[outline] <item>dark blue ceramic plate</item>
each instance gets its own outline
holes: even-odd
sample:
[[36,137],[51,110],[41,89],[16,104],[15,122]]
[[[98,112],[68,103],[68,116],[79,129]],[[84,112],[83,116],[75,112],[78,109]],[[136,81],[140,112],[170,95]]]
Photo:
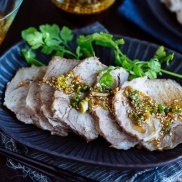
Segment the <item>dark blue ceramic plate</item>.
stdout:
[[[53,136],[48,132],[40,129],[32,125],[27,125],[18,121],[13,113],[3,106],[3,103],[5,88],[7,84],[12,78],[20,67],[28,66],[20,54],[20,49],[25,46],[25,42],[20,42],[7,51],[0,59],[0,128],[7,134],[14,139],[25,145],[42,152],[61,158],[68,159],[94,165],[121,168],[139,168],[154,167],[177,161],[182,158],[182,145],[179,145],[174,149],[162,152],[150,152],[143,149],[131,149],[126,151],[109,148],[109,144],[103,139],[101,137],[94,141],[86,144],[85,140],[71,133],[68,137]],[[142,60],[146,60],[153,56],[154,53],[158,46],[147,42],[143,42],[135,39],[124,37],[125,41],[125,45],[120,49],[131,58],[137,58]],[[96,48],[96,54],[106,65],[113,65],[113,53],[103,48]],[[168,69],[182,74],[182,55],[176,53],[175,59]],[[39,55],[40,59],[45,62],[49,62],[49,58]],[[182,82],[179,78],[177,81],[182,85]]]
[[176,35],[181,38],[182,38],[182,25],[178,22],[176,18],[176,14],[169,11],[165,5],[166,4],[161,3],[160,0],[146,0],[146,1],[148,4],[150,8],[154,15],[166,29],[170,30],[171,32],[172,33]]

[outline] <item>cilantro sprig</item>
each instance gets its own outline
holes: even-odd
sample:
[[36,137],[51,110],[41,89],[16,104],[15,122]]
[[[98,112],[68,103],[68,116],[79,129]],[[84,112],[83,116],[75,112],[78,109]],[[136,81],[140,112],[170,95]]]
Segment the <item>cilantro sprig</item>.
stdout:
[[83,36],[83,35],[78,38],[77,42],[81,50],[85,56],[93,56],[94,54],[94,45],[98,45],[111,48],[114,51],[115,63],[118,66],[120,66],[127,70],[130,74],[130,79],[132,79],[138,77],[146,76],[151,79],[156,78],[163,73],[177,77],[182,78],[182,75],[162,69],[162,64],[166,64],[169,65],[170,61],[172,61],[174,57],[174,53],[169,53],[168,55],[163,46],[160,46],[156,51],[154,55],[151,59],[144,61],[143,61],[136,59],[132,60],[126,55],[121,52],[120,46],[124,44],[124,40],[122,39],[117,39],[115,40],[113,36],[110,34],[104,33],[100,32],[102,33],[95,33],[91,35]]
[[[157,76],[162,74],[164,71],[161,67],[163,63],[169,65],[169,62],[173,60],[174,56],[174,53],[167,54],[163,46],[160,46],[155,53],[153,57],[148,60],[144,61],[141,61],[137,59],[132,60],[130,59],[119,50],[120,51],[115,52],[116,62],[116,64],[126,69],[130,74],[130,79],[132,79],[138,77],[146,76],[151,79],[159,77]],[[168,70],[168,74],[172,76],[173,72],[169,72]],[[177,77],[181,77],[182,75],[176,74]]]
[[[27,42],[30,47],[29,49],[27,48],[22,49],[22,54],[25,58],[29,64],[34,64],[40,67],[43,63],[36,59],[36,55],[35,51],[40,50],[43,54],[50,55],[57,55],[62,57],[71,58],[81,59],[92,56],[96,56],[94,51],[95,46],[99,46],[106,47],[114,51],[115,64],[122,67],[127,70],[130,74],[130,79],[138,77],[146,76],[151,79],[156,78],[163,73],[177,77],[182,79],[182,75],[166,70],[162,69],[162,64],[169,65],[174,57],[174,53],[167,53],[162,45],[156,51],[153,57],[148,60],[143,61],[136,59],[132,60],[126,55],[121,51],[120,47],[125,43],[123,39],[118,39],[114,38],[111,34],[102,32],[98,33],[94,33],[89,35],[80,35],[77,39],[77,46],[74,51],[69,45],[74,40],[74,35],[68,27],[64,26],[60,29],[58,25],[52,24],[54,25],[45,24],[47,25],[42,25],[38,28],[32,27],[22,31],[22,38]],[[105,85],[105,87],[110,87],[112,83],[112,79],[108,69],[103,75],[100,80],[100,84]]]
[[43,54],[50,55],[55,55],[63,57],[74,58],[78,59],[78,56],[74,52],[69,45],[69,41],[70,42],[73,40],[74,36],[72,32],[69,28],[65,26],[61,29],[60,29],[58,25],[52,24],[54,25],[45,24],[47,25],[41,25],[38,30],[36,27],[31,27],[22,31],[22,38],[27,42],[31,49],[26,49],[26,48],[22,50],[23,55],[28,62],[34,64],[36,61],[36,65],[41,65],[40,61],[36,60],[35,55],[35,50],[40,49]]
[[124,40],[123,39],[119,39],[115,40],[113,39],[113,35],[106,33],[101,32],[99,33],[95,33],[90,35],[84,36],[85,35],[80,35],[77,40],[77,42],[79,49],[84,57],[94,56],[95,55],[94,48],[94,44],[97,45],[104,47],[106,47],[119,51],[119,45],[123,45],[124,44]]

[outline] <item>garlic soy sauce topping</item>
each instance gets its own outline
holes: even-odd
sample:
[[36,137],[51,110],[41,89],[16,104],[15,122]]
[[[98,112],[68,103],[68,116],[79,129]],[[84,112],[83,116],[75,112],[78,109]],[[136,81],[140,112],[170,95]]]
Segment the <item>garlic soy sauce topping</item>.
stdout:
[[151,97],[143,93],[138,90],[131,88],[133,87],[128,86],[127,88],[126,86],[124,93],[126,97],[130,100],[130,105],[131,105],[133,109],[132,110],[128,112],[128,117],[132,119],[133,124],[140,126],[147,123],[150,116],[160,119],[162,128],[161,133],[162,134],[170,134],[171,132],[171,126],[174,119],[178,118],[182,121],[182,99],[176,100],[169,104],[166,103],[165,106],[163,104],[155,102]]
[[111,112],[112,110],[110,104],[110,95],[112,95],[112,90],[107,90],[105,89],[101,91],[99,87],[91,87],[87,85],[89,84],[83,83],[83,82],[79,76],[74,74],[72,71],[67,72],[69,73],[62,74],[57,77],[58,78],[53,77],[49,80],[43,78],[43,82],[56,89],[62,91],[66,94],[72,94],[71,99],[71,106],[78,110],[81,113],[85,113],[91,107],[95,107],[99,106],[110,111]]

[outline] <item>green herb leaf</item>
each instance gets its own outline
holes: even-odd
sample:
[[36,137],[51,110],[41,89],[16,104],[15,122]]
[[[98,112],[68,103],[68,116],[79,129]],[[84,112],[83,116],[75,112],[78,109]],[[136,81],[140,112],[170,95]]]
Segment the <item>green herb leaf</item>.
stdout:
[[157,58],[158,59],[160,63],[164,63],[165,62],[168,66],[169,64],[169,62],[173,60],[174,56],[174,53],[167,54],[163,46],[160,46],[157,50],[154,56],[154,58]]
[[21,52],[24,57],[29,64],[37,66],[43,66],[44,64],[43,63],[38,61],[38,60],[35,59],[36,56],[34,52],[30,49],[29,50],[27,49],[22,49]]
[[[122,67],[127,70],[130,74],[130,79],[143,76],[147,76],[149,78],[155,78],[163,73],[177,77],[182,78],[181,74],[174,73],[170,71],[162,69],[162,64],[166,64],[169,65],[170,61],[172,61],[174,57],[174,53],[167,53],[162,45],[156,51],[151,59],[143,61],[136,59],[132,60],[126,55],[121,51],[120,46],[125,43],[123,39],[115,39],[112,34],[101,32],[88,35],[80,35],[77,39],[77,47],[74,51],[69,47],[69,43],[73,40],[74,37],[72,32],[69,28],[65,26],[60,29],[58,25],[54,24],[52,25],[46,24],[40,26],[38,31],[35,27],[31,27],[27,29],[22,31],[22,38],[30,45],[30,49],[40,49],[43,54],[59,55],[59,56],[67,58],[73,58],[80,59],[92,56],[96,56],[94,50],[95,46],[99,46],[106,47],[114,51],[115,64]],[[24,58],[31,64],[40,64],[38,60],[36,60],[36,55],[31,52],[33,51],[22,50]],[[112,84],[113,80],[111,74],[110,76],[109,72],[104,73],[101,82],[104,86],[109,88]]]
[[[39,26],[39,30],[33,27],[31,27],[27,29],[22,31],[22,37],[29,45],[31,49],[41,49],[42,53],[45,54],[50,55],[50,54],[54,55],[58,55],[62,57],[73,58],[78,58],[77,53],[75,53],[70,49],[69,45],[68,45],[71,40],[72,42],[73,36],[72,31],[67,27],[64,26],[61,30],[58,25],[53,24],[53,25],[46,24],[44,25]],[[33,55],[32,59],[36,59],[34,58],[37,56]],[[31,60],[30,64],[34,64],[33,60],[32,62]],[[31,55],[31,53],[29,56],[29,61],[31,57]],[[80,52],[79,57],[81,54]],[[23,56],[25,55],[24,53]]]
[[64,26],[61,31],[60,34],[62,40],[64,44],[64,45],[68,46],[68,42],[72,41],[74,36],[73,35],[72,31],[68,28],[69,27]]
[[159,73],[161,70],[161,65],[158,60],[154,59],[151,59],[148,63],[148,67],[152,70],[153,70],[157,73]]
[[43,45],[44,44],[43,39],[43,35],[39,32],[38,32],[36,28],[31,27],[27,29],[23,31],[22,30],[22,35],[23,39],[27,41],[27,42],[31,47],[33,49],[37,49]]
[[94,42],[97,45],[110,48],[117,49],[118,49],[118,46],[124,44],[124,40],[122,39],[114,40],[113,36],[111,34],[107,33],[99,32],[101,33],[95,33],[90,35],[84,36],[82,35],[78,37],[77,42],[78,46],[79,46],[81,51],[82,51],[84,56],[86,57],[90,56],[94,56],[95,55],[94,50]]
[[59,36],[60,30],[60,29],[57,25],[53,24],[52,26],[47,24],[45,25],[41,25],[39,28],[42,34],[44,41],[45,44],[50,47],[53,46],[59,46],[59,45],[61,42],[61,40]]
[[108,90],[112,89],[112,87],[114,83],[114,79],[113,76],[109,73],[117,67],[111,66],[110,66],[105,70],[101,71],[100,74],[102,75],[97,86],[102,87],[102,91],[103,90],[107,89]]

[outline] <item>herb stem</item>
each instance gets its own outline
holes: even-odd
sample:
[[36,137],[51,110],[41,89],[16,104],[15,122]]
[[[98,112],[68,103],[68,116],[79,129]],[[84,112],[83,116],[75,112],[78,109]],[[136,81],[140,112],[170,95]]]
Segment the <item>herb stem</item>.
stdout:
[[161,68],[161,72],[166,74],[180,78],[182,78],[182,75],[180,74],[179,74],[169,71],[162,69]]

